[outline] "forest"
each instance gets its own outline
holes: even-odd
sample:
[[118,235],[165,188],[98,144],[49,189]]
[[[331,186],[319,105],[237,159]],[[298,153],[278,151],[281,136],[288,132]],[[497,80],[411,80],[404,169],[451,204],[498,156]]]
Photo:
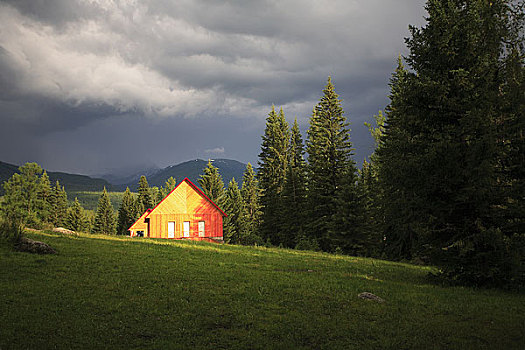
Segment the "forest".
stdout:
[[[443,283],[516,289],[525,287],[525,82],[524,13],[523,3],[500,1],[428,1],[426,26],[410,28],[410,35],[406,40],[408,55],[400,58],[390,80],[389,104],[374,117],[375,123],[367,125],[375,143],[375,151],[359,170],[354,159],[349,120],[330,77],[326,83],[318,103],[313,107],[307,132],[303,140],[297,121],[287,122],[283,109],[272,107],[267,116],[256,172],[248,163],[240,188],[235,179],[226,185],[211,160],[198,181],[204,193],[228,213],[224,223],[224,240],[232,244],[272,246],[405,261],[436,266],[440,271],[432,276]],[[90,217],[77,200],[68,207],[66,191],[59,181],[51,186],[48,175],[36,163],[29,163],[3,185],[1,234],[9,239],[18,240],[24,227],[62,226],[76,231],[125,235],[129,226],[148,208],[152,208],[176,186],[176,180],[170,177],[161,188],[149,186],[145,175],[140,179],[138,193],[125,190],[117,214],[113,210],[107,191],[102,191],[95,214]]]

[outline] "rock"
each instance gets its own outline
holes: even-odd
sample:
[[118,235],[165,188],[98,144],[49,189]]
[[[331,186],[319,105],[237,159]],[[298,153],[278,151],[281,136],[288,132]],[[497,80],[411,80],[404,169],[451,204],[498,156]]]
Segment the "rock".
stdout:
[[358,297],[362,299],[371,300],[373,300],[380,303],[383,303],[385,300],[380,297],[373,294],[369,292],[363,292],[359,294],[358,293]]
[[59,227],[57,228],[53,228],[52,232],[53,231],[54,232],[66,234],[73,235],[78,235],[78,233],[74,231],[65,228]]
[[43,242],[37,241],[24,237],[23,236],[17,244],[16,243],[16,248],[18,251],[25,252],[40,254],[56,254],[57,252],[51,247],[47,244]]

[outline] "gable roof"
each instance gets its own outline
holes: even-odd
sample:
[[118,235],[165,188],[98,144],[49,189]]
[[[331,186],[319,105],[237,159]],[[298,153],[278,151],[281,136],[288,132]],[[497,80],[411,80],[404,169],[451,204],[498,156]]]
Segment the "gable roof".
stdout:
[[216,204],[207,196],[191,181],[186,177],[183,181],[177,185],[174,189],[159,202],[145,217],[146,218],[153,212],[154,212],[156,208],[174,192],[183,182],[185,182],[191,187],[200,195],[208,201],[225,217],[229,216]]

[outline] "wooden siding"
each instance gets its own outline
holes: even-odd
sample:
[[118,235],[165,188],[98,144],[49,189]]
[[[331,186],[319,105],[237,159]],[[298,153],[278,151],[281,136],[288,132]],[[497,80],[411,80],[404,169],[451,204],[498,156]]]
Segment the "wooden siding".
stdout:
[[[139,220],[129,229],[134,231],[141,230],[144,226],[148,237],[159,238],[168,238],[168,222],[175,222],[175,230],[174,239],[183,239],[183,222],[190,221],[190,239],[199,239],[198,224],[200,220],[205,222],[205,237],[223,238],[223,212],[200,192],[188,179],[185,179],[147,215],[143,214]],[[144,221],[149,221],[149,224]]]
[[148,225],[145,221],[145,217],[149,214],[151,210],[147,210],[149,211],[144,212],[141,216],[128,230],[130,231],[130,235],[132,236],[136,236],[136,232],[139,231],[144,231],[144,236],[148,237]]

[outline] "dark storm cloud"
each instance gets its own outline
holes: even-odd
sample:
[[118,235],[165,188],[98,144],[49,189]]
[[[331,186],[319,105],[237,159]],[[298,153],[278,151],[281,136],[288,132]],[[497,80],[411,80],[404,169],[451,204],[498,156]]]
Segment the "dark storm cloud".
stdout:
[[[27,144],[46,143],[38,151],[38,160],[64,170],[73,169],[96,172],[104,168],[135,162],[141,148],[164,147],[151,162],[164,166],[193,157],[207,157],[215,150],[223,156],[255,162],[265,118],[272,104],[283,107],[289,121],[297,117],[304,132],[312,108],[320,96],[327,77],[331,76],[343,101],[346,114],[352,123],[352,136],[359,161],[371,150],[371,140],[362,124],[387,103],[388,81],[398,56],[404,49],[403,37],[408,35],[407,24],[422,24],[423,0],[265,1],[87,1],[55,0],[51,1],[15,0],[0,2],[0,118],[11,125],[0,132],[4,145],[9,144],[9,138],[32,139],[16,149],[0,153],[0,160],[27,159],[31,147]],[[176,148],[161,145],[153,130],[169,138]],[[82,152],[83,165],[74,165],[77,152]],[[106,144],[112,150],[102,155],[97,147]],[[134,154],[129,149],[130,135],[134,135],[132,148],[138,148]],[[48,156],[53,152],[61,153],[59,158]],[[188,140],[183,144],[177,143],[183,138]]]

